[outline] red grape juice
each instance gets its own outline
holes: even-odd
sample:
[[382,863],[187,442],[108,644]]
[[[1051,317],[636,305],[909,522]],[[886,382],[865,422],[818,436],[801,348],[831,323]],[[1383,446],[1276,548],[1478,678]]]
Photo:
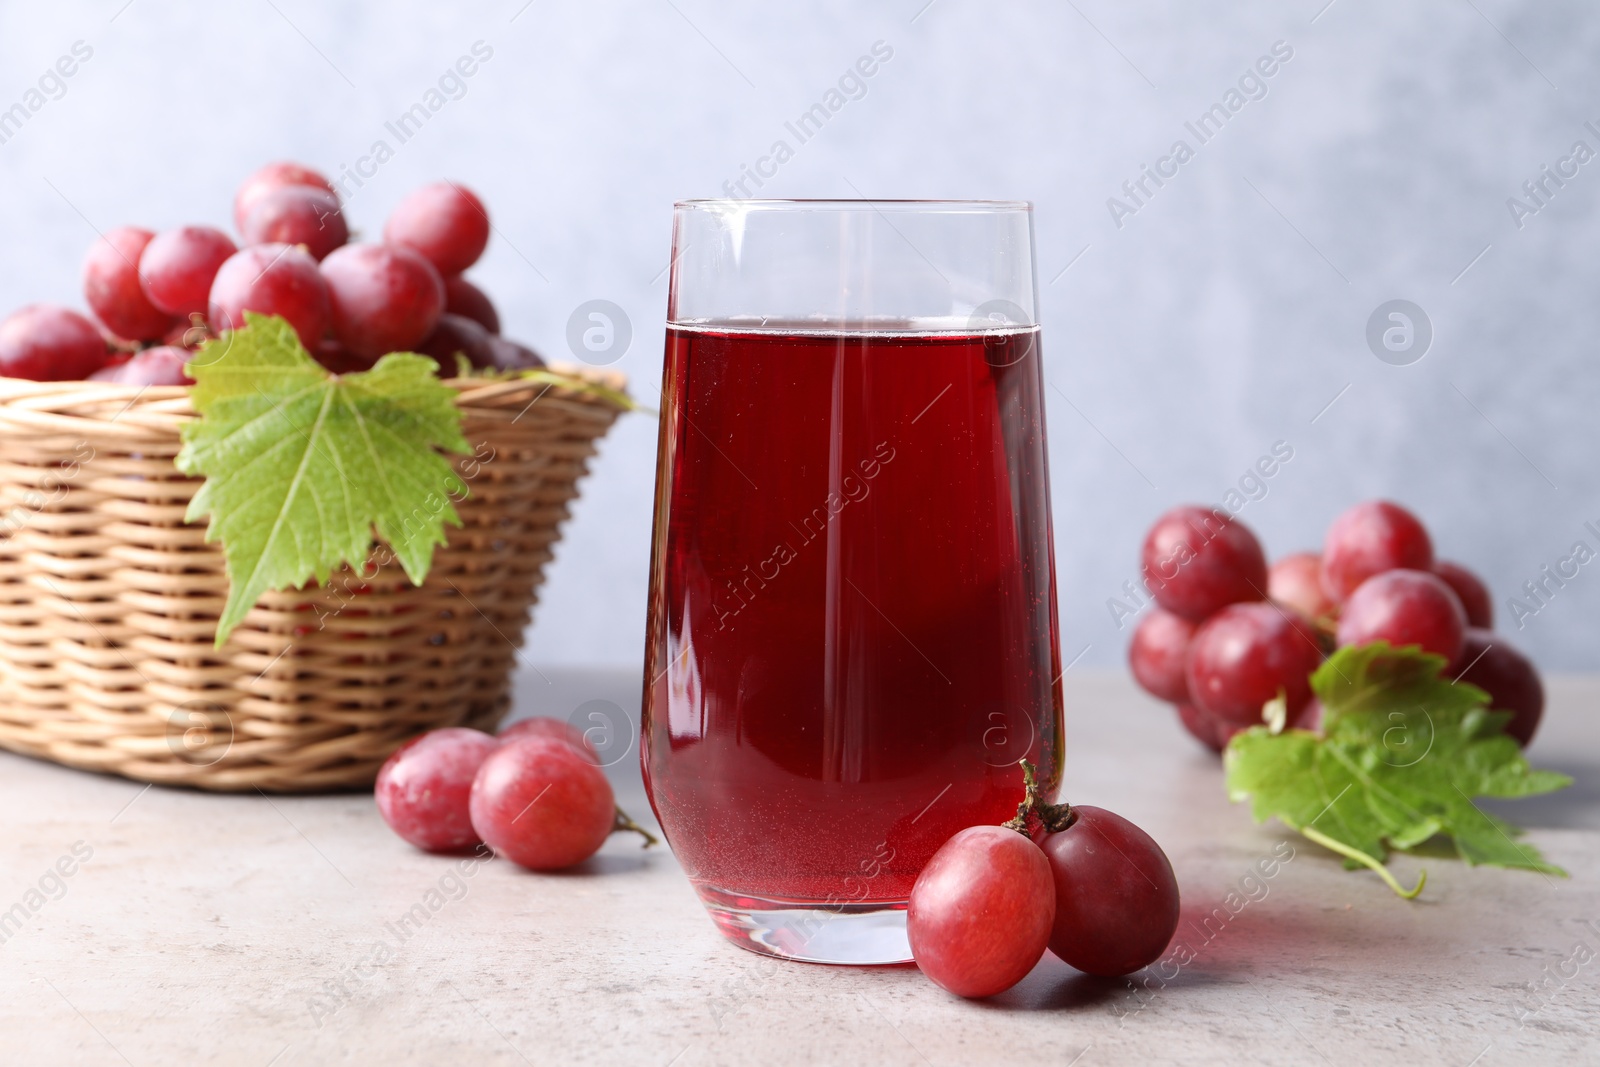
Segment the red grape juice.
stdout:
[[1020,757],[1038,764],[1044,789],[1054,791],[1061,768],[1059,654],[1037,330],[965,334],[670,329],[667,336],[647,655],[642,761],[652,803],[679,860],[707,902],[842,905],[904,902],[917,874],[934,851],[961,828],[1010,818],[1023,795]]

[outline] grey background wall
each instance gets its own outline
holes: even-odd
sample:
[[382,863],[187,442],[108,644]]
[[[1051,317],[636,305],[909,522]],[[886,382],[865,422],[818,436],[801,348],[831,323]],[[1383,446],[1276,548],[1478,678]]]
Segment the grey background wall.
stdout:
[[[332,173],[366,171],[347,209],[356,227],[375,234],[390,207],[416,183],[456,177],[486,196],[498,233],[473,275],[498,299],[511,334],[563,356],[567,318],[578,303],[604,297],[627,309],[635,338],[619,365],[646,404],[657,399],[671,201],[720,194],[879,40],[894,54],[763,187],[760,195],[1026,198],[1036,202],[1064,654],[1090,665],[1119,662],[1125,642],[1105,603],[1134,572],[1137,543],[1152,517],[1179,500],[1218,501],[1279,440],[1294,453],[1240,513],[1275,554],[1316,545],[1332,515],[1357,499],[1385,495],[1409,504],[1430,523],[1441,552],[1482,570],[1508,623],[1508,598],[1583,541],[1600,551],[1600,487],[1596,443],[1600,161],[1562,163],[1578,140],[1600,152],[1600,18],[1584,3],[1469,0],[1150,3],[936,0],[738,5],[707,0],[492,0],[466,5],[245,0],[232,4],[112,1],[0,6],[0,110],[20,101],[77,41],[93,52],[0,147],[0,302],[78,301],[77,264],[96,227],[226,221],[233,186],[262,161],[296,157]],[[533,660],[625,665],[640,660],[656,422],[635,414],[607,440],[559,551],[529,643]],[[1600,669],[1600,562],[1589,563],[1512,634],[1547,669]],[[1432,324],[1432,346],[1408,366],[1379,361],[1365,339],[1370,314],[1397,297],[1416,302]],[[388,127],[481,40],[493,53],[471,78],[446,84],[442,106],[403,144]],[[1182,139],[1194,155],[1135,199],[1122,191]],[[1539,205],[1520,188],[1546,165],[1577,171]],[[1205,144],[1185,127],[1216,102],[1239,107]],[[1276,43],[1293,54],[1267,78],[1239,81]],[[393,158],[362,163],[381,139]],[[1511,196],[1538,211],[1513,218]]]

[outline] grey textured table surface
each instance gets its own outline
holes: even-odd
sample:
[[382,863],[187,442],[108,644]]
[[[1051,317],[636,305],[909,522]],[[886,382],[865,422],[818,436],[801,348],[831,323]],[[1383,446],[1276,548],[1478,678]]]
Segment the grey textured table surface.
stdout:
[[[781,963],[736,950],[715,932],[670,854],[617,837],[579,872],[542,877],[491,861],[462,874],[454,860],[417,853],[385,830],[369,796],[214,796],[139,785],[0,754],[0,911],[46,880],[50,895],[22,930],[0,946],[0,1064],[294,1064],[330,1063],[873,1064],[1403,1064],[1453,1067],[1600,1062],[1600,679],[1557,679],[1534,759],[1579,779],[1565,794],[1510,806],[1540,847],[1573,875],[1567,880],[1431,861],[1425,897],[1408,905],[1368,874],[1344,872],[1334,858],[1225,801],[1216,763],[1121,676],[1068,673],[1069,798],[1115,809],[1150,830],[1172,857],[1184,895],[1183,937],[1197,955],[1172,981],[1110,982],[1085,978],[1048,956],[1019,987],[986,1003],[959,1002],[908,968],[845,969]],[[625,672],[545,671],[519,677],[519,714],[568,712],[591,698],[637,709],[637,678]],[[1203,922],[1284,841],[1295,855],[1228,921]],[[648,816],[633,757],[611,768],[624,806]],[[76,847],[83,860],[59,890],[44,874]],[[434,905],[425,921],[400,922],[418,904]],[[1403,879],[1415,878],[1416,861],[1398,860]]]

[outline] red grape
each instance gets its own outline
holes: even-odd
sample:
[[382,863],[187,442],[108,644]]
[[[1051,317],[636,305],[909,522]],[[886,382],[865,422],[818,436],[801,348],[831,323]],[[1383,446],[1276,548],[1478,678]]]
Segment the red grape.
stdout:
[[1319,732],[1321,728],[1324,709],[1319,699],[1314,697],[1297,716],[1291,716],[1286,724],[1291,727],[1314,732]]
[[1267,589],[1269,598],[1314,622],[1331,616],[1337,609],[1337,604],[1328,597],[1322,586],[1321,575],[1321,558],[1317,553],[1304,552],[1287,555],[1273,563],[1269,569]]
[[204,322],[203,314],[199,326],[192,321],[182,321],[175,323],[162,340],[162,345],[193,350],[198,348],[208,340],[216,336]]
[[[158,234],[145,246],[138,262],[139,275],[145,296],[153,306],[166,313],[186,320],[193,313],[205,314],[208,309],[210,288],[221,265],[238,250],[233,241],[222,231],[207,226],[185,226]],[[189,329],[187,321],[179,323],[179,329]]]
[[1430,572],[1402,569],[1385,571],[1366,580],[1344,602],[1336,636],[1339,646],[1365,645],[1382,639],[1395,648],[1417,645],[1425,651],[1445,656],[1453,664],[1461,654],[1466,617],[1458,597],[1443,580]]
[[437,324],[444,307],[444,287],[436,269],[422,256],[408,248],[379,245],[350,245],[333,252],[321,265],[331,296],[335,334],[345,347],[358,356],[374,359],[390,352],[413,350],[427,339]]
[[1232,604],[1200,626],[1190,645],[1187,667],[1187,679],[1192,702],[1210,715],[1242,726],[1262,722],[1262,706],[1283,691],[1287,701],[1287,713],[1291,718],[1300,712],[1311,697],[1309,677],[1323,659],[1321,644],[1308,622],[1270,603]]
[[173,316],[153,305],[143,291],[139,270],[141,255],[154,236],[150,231],[134,227],[118,227],[107,232],[92,244],[83,262],[83,286],[86,299],[93,313],[117,336],[131,340],[147,340],[162,337],[172,324]]
[[[1216,717],[1190,704],[1178,704],[1176,708],[1180,722],[1191,735],[1215,753],[1221,753],[1235,735],[1250,727]],[[1316,731],[1321,727],[1322,707],[1319,701],[1313,696],[1298,713],[1292,713],[1286,716],[1285,727]]]
[[248,177],[237,191],[234,203],[234,221],[236,228],[243,232],[248,215],[258,201],[272,191],[287,186],[296,186],[317,188],[336,195],[336,191],[329,181],[318,172],[300,164],[289,162],[279,162],[266,165]]
[[1322,559],[1324,589],[1331,598],[1342,603],[1369,577],[1394,569],[1430,570],[1433,562],[1433,550],[1430,537],[1421,522],[1409,512],[1395,504],[1379,500],[1355,505],[1336,518],[1327,531]]
[[532,717],[511,724],[501,730],[497,736],[498,743],[505,744],[522,737],[537,736],[559,740],[569,744],[598,762],[598,754],[582,730],[567,721],[551,717]]
[[1461,601],[1469,626],[1485,629],[1492,628],[1493,611],[1491,597],[1487,586],[1476,574],[1460,564],[1442,560],[1436,562],[1432,568],[1434,573],[1449,585]]
[[1073,820],[1065,829],[1046,835],[1040,845],[1054,879],[1055,911],[1048,947],[1067,964],[1091,974],[1112,977],[1131,973],[1161,958],[1178,926],[1180,901],[1178,886],[1170,862],[1156,842],[1134,824],[1102,808],[1073,805]]
[[1142,548],[1142,570],[1156,602],[1167,610],[1199,623],[1230,603],[1262,600],[1266,596],[1267,568],[1261,546],[1250,530],[1223,511],[1188,505],[1174,508],[1160,516],[1147,535]]
[[0,375],[37,381],[84,380],[108,361],[107,345],[96,325],[75,311],[48,304],[33,304],[20,309],[0,324]]
[[1192,621],[1158,608],[1153,608],[1141,619],[1132,636],[1128,653],[1130,666],[1136,681],[1146,690],[1160,699],[1179,704],[1187,702],[1189,698],[1185,672],[1186,653],[1198,625]]
[[1190,703],[1177,703],[1176,710],[1180,721],[1186,730],[1197,740],[1214,752],[1220,753],[1226,745],[1227,738],[1224,734],[1222,721]]
[[315,261],[305,251],[289,245],[257,245],[239,251],[221,266],[211,288],[209,318],[213,327],[219,331],[245,327],[244,311],[281,316],[293,327],[304,347],[315,352],[332,320],[327,285]]
[[146,349],[125,360],[104,367],[90,376],[90,380],[113,382],[133,386],[177,386],[193,384],[193,379],[186,374],[185,365],[193,356],[187,349],[171,346],[159,346]]
[[616,812],[612,788],[596,763],[569,743],[549,737],[528,736],[500,745],[483,763],[473,784],[470,805],[472,824],[482,839],[498,853],[532,870],[556,870],[582,862],[599,849],[615,826]]
[[484,368],[493,366],[490,342],[494,339],[478,322],[464,316],[447,312],[441,315],[434,330],[417,350],[435,359],[445,376],[454,376],[457,370],[456,353],[463,355],[473,367]]
[[1458,680],[1482,688],[1490,694],[1493,710],[1513,712],[1513,717],[1503,729],[1524,748],[1529,743],[1541,720],[1545,701],[1543,687],[1537,671],[1528,659],[1496,635],[1484,629],[1469,628],[1464,636],[1460,662],[1467,664]]
[[387,759],[378,773],[375,789],[376,802],[383,819],[402,839],[427,851],[458,851],[470,849],[481,841],[473,826],[468,805],[474,780],[486,758],[496,749],[495,739],[478,730],[454,727],[431,731],[406,743]]
[[318,346],[314,353],[316,360],[330,371],[336,374],[355,373],[371,369],[374,361],[353,355],[346,350],[337,340],[325,339]]
[[444,277],[457,275],[477,261],[486,247],[490,233],[489,219],[480,199],[464,187],[452,182],[440,182],[421,187],[410,194],[394,209],[383,231],[386,243],[411,247],[430,260]]
[[285,186],[270,191],[259,197],[246,215],[241,231],[246,244],[278,243],[304,246],[314,259],[321,260],[348,241],[349,233],[337,196],[325,190],[307,186]]
[[496,370],[513,371],[545,367],[545,361],[532,349],[518,342],[504,338],[491,336],[488,347],[490,363]]
[[445,279],[446,295],[446,311],[464,316],[475,321],[491,334],[499,334],[501,328],[498,313],[490,299],[479,287],[463,277],[456,276]]
[[1010,988],[1027,975],[1043,955],[1055,916],[1056,891],[1046,857],[1030,839],[1010,829],[993,825],[971,827],[957,833],[934,854],[917,878],[910,894],[906,927],[912,953],[920,969],[937,984],[961,997],[989,997]]

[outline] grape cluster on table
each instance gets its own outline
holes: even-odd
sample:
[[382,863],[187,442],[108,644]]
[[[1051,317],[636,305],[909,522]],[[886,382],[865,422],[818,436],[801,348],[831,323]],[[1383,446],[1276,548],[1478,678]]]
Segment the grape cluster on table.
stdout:
[[403,745],[381,766],[374,791],[380,814],[393,831],[415,847],[431,852],[460,853],[484,846],[526,868],[543,872],[571,867],[592,856],[618,826],[619,812],[593,746],[577,728],[559,719],[538,717],[514,723],[495,737],[471,728],[451,727],[428,732]]
[[1098,807],[1043,805],[1046,817],[1029,821],[1025,831],[1007,826],[979,825],[958,832],[936,852],[914,883],[908,906],[907,932],[914,959],[923,973],[943,988],[963,997],[983,998],[1005,991],[1025,977],[1048,949],[1067,964],[1092,975],[1116,978],[1154,963],[1166,950],[1179,922],[1180,892],[1169,860],[1151,836],[1124,818]]
[[[956,834],[937,851],[915,881],[908,905],[907,933],[917,965],[937,984],[963,997],[988,997],[1016,985],[1048,950],[1079,970],[1106,977],[1131,973],[1161,957],[1179,922],[1179,891],[1171,865],[1160,846],[1134,824],[1101,808],[1038,803],[1029,767],[1027,799],[1013,824],[971,827]],[[580,730],[563,720],[539,717],[516,722],[495,736],[460,726],[429,731],[399,748],[380,769],[375,786],[376,805],[385,823],[401,838],[425,852],[461,853],[484,849],[530,870],[554,872],[588,860],[618,828],[642,832],[618,807],[593,747]]]
[[1175,706],[1182,725],[1203,744],[1219,753],[1235,733],[1264,721],[1264,705],[1282,696],[1288,726],[1317,729],[1321,712],[1308,680],[1331,649],[1385,641],[1394,648],[1413,647],[1446,657],[1448,677],[1485,689],[1494,709],[1513,713],[1504,731],[1526,747],[1541,720],[1545,695],[1537,672],[1528,659],[1492,631],[1492,601],[1484,581],[1461,564],[1436,559],[1430,533],[1412,513],[1389,501],[1367,501],[1346,510],[1328,528],[1322,552],[1289,554],[1268,567],[1259,541],[1249,529],[1225,512],[1197,506],[1178,506],[1159,517],[1146,536],[1141,553],[1142,575],[1155,603],[1136,626],[1128,651],[1133,676],[1145,690]]
[[543,360],[529,347],[501,336],[495,305],[462,273],[479,259],[490,239],[490,220],[480,198],[460,184],[448,181],[422,186],[401,201],[384,225],[381,243],[348,244],[351,233],[336,190],[323,175],[298,163],[273,163],[252,174],[236,192],[233,219],[240,241],[209,225],[186,225],[158,233],[128,225],[105,232],[90,248],[83,263],[83,290],[94,319],[55,304],[30,304],[0,323],[0,376],[40,381],[97,380],[137,386],[190,385],[184,366],[204,341],[245,324],[244,312],[281,316],[316,360],[336,373],[365,370],[390,351],[416,351],[436,358],[445,374],[455,374],[458,353],[477,369],[517,370],[543,366]]

